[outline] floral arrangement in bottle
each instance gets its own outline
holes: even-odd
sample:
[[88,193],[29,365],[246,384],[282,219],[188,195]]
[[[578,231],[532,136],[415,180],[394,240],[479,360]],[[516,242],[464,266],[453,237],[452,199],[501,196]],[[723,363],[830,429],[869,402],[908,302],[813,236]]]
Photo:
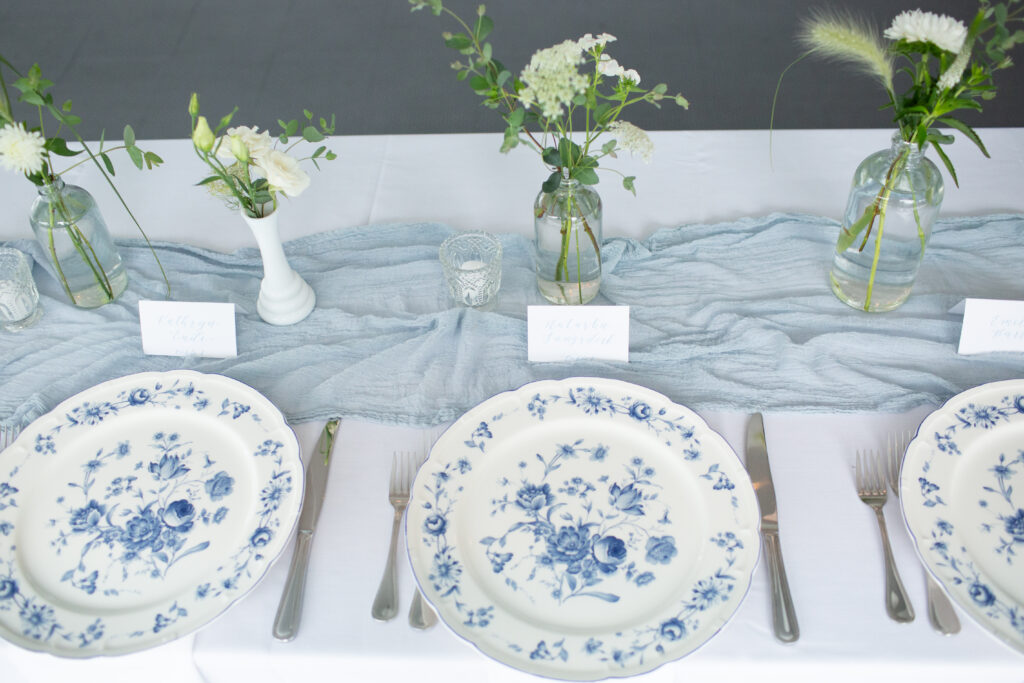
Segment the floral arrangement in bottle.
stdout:
[[[259,218],[272,214],[277,208],[279,194],[292,198],[299,196],[310,185],[310,178],[300,166],[301,161],[310,161],[319,169],[318,160],[334,160],[337,155],[321,143],[308,157],[298,158],[288,153],[300,143],[320,143],[335,131],[335,119],[333,114],[329,123],[323,116],[314,124],[314,114],[304,109],[305,120],[278,121],[283,131],[273,139],[267,130],[246,126],[230,126],[238,107],[221,119],[212,130],[206,117],[199,114],[199,96],[193,92],[188,109],[191,119],[191,137],[196,154],[208,165],[213,174],[199,181],[233,208],[240,208],[248,217]],[[286,145],[297,134],[298,138],[282,150],[277,144]]]
[[[67,193],[61,176],[83,163],[92,162],[114,192],[121,204],[148,244],[148,238],[110,177],[116,174],[110,153],[121,150],[125,151],[136,167],[152,169],[163,162],[157,154],[138,148],[132,126],[125,125],[122,145],[107,147],[102,135],[95,153],[76,130],[82,121],[73,111],[70,99],[58,106],[50,90],[55,83],[43,77],[40,66],[36,63],[24,74],[0,55],[0,166],[22,174],[47,197],[44,222],[49,228],[40,240],[48,253],[51,264],[69,299],[81,305],[80,283],[72,284],[70,270],[87,270],[96,293],[89,306],[112,301],[124,289],[124,275],[119,289],[100,255],[100,249],[90,240],[89,231],[83,228],[81,208],[71,195],[73,190],[87,198],[87,193],[70,185]],[[31,123],[16,118],[4,74],[5,68],[17,77],[11,85],[21,94],[16,101],[37,109]],[[82,263],[70,263],[61,256],[58,241],[66,239]],[[87,157],[58,170],[58,160],[76,157],[84,153]],[[169,292],[170,286],[156,253],[150,244],[150,249],[160,269]],[[45,120],[51,118],[57,127],[52,133],[47,130]],[[68,138],[79,145],[82,149],[69,148]],[[62,233],[59,238],[54,234],[58,229]]]
[[[1007,51],[1024,40],[1024,30],[1011,31],[1012,24],[1024,21],[1018,0],[998,3],[982,0],[969,24],[948,16],[917,10],[900,12],[882,33],[850,15],[825,11],[813,14],[803,23],[798,40],[807,50],[797,61],[811,55],[847,62],[876,79],[883,87],[887,100],[883,108],[891,109],[898,133],[874,198],[852,215],[849,210],[837,241],[836,254],[864,251],[875,236],[865,293],[856,303],[866,310],[887,310],[902,302],[904,295],[892,304],[878,309],[872,301],[881,256],[882,236],[898,190],[909,196],[911,218],[920,244],[915,257],[919,263],[941,200],[941,177],[934,197],[927,196],[928,188],[913,186],[909,173],[928,147],[933,148],[955,184],[959,185],[956,171],[943,146],[956,140],[949,130],[960,133],[976,145],[987,158],[989,154],[976,131],[959,117],[961,111],[982,111],[982,103],[997,96],[993,73],[1013,65]],[[930,220],[924,217],[926,205],[931,204]],[[897,81],[908,83],[902,91],[897,88]],[[833,290],[838,286],[833,272]]]
[[[658,107],[665,100],[687,109],[689,103],[681,94],[669,95],[665,83],[641,89],[638,71],[625,68],[607,53],[607,45],[617,39],[608,33],[586,35],[537,51],[517,76],[494,57],[492,44],[487,41],[495,26],[484,5],[479,6],[472,26],[438,0],[409,0],[413,11],[429,8],[435,16],[448,15],[463,29],[456,33],[443,32],[444,44],[461,55],[451,66],[459,81],[466,81],[483,100],[484,106],[500,111],[506,125],[500,150],[505,153],[523,143],[536,152],[549,172],[534,208],[538,218],[549,212],[559,213],[560,243],[551,273],[540,273],[545,267],[538,256],[538,282],[550,282],[563,292],[557,296],[559,303],[584,303],[589,299],[583,290],[582,258],[571,258],[585,248],[596,252],[599,269],[600,253],[599,238],[587,220],[588,204],[599,214],[599,199],[587,200],[587,187],[599,183],[598,169],[602,160],[624,150],[650,161],[654,146],[645,131],[621,118],[625,109],[641,101]],[[622,176],[622,186],[635,194],[634,176]],[[574,281],[578,291],[574,297],[567,296],[565,283]],[[541,289],[549,300],[555,301],[542,284]],[[573,223],[581,223],[582,239]],[[589,246],[579,244],[581,240],[590,242]],[[576,273],[570,265],[575,259]]]

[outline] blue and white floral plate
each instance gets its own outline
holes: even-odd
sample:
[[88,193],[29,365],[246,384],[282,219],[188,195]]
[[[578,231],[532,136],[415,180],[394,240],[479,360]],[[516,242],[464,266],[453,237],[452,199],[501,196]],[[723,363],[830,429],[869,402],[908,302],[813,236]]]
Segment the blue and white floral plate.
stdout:
[[125,654],[170,641],[204,625],[253,588],[285,546],[301,506],[303,472],[297,440],[278,409],[256,391],[230,378],[187,371],[137,374],[102,383],[71,398],[31,424],[10,447],[0,453],[0,636],[23,647],[68,657]]
[[576,378],[559,381],[540,381],[491,398],[464,414],[437,442],[416,478],[407,517],[407,537],[413,570],[424,593],[450,628],[493,658],[527,672],[559,679],[586,680],[635,675],[686,655],[720,631],[746,594],[759,552],[759,513],[752,486],[743,466],[728,444],[693,412],[648,389],[616,380]]
[[1012,647],[1024,652],[1024,380],[1010,380],[985,385],[960,393],[925,419],[905,455],[900,477],[900,494],[905,520],[924,564],[952,597],[978,623]]

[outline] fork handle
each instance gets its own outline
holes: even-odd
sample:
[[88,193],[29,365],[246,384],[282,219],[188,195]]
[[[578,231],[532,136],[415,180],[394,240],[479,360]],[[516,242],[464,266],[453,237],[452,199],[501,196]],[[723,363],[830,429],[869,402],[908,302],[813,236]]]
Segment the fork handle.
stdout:
[[386,621],[395,617],[398,612],[396,559],[398,534],[404,508],[395,508],[394,517],[389,550],[384,572],[371,610],[372,618],[379,620]]
[[881,508],[873,508],[876,514],[882,541],[885,565],[885,576],[886,606],[888,615],[895,621],[905,623],[912,622],[916,616],[896,567],[890,544],[883,513]]
[[773,532],[764,532],[765,554],[767,561],[771,591],[771,602],[773,618],[773,630],[777,639],[785,643],[797,642],[799,635],[799,629],[789,587],[781,550],[778,534]]

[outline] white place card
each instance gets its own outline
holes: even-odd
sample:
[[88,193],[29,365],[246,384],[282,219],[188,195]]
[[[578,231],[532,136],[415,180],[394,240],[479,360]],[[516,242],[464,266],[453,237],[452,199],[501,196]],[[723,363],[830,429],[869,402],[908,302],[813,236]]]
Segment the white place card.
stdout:
[[1024,352],[1024,301],[995,300],[987,299],[967,299],[958,353],[966,355],[991,352],[1008,351]]
[[528,306],[528,360],[532,362],[550,362],[583,359],[611,360],[628,362],[629,342],[629,306]]
[[139,312],[143,352],[150,355],[195,356],[215,358],[237,357],[234,303],[158,301],[139,300]]

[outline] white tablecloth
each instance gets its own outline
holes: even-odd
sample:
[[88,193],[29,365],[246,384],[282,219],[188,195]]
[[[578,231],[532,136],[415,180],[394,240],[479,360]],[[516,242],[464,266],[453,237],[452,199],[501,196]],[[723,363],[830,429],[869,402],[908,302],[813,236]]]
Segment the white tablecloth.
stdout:
[[[778,495],[782,542],[802,634],[796,645],[780,645],[771,635],[766,571],[759,565],[749,593],[732,622],[696,654],[642,677],[649,681],[758,679],[786,681],[905,680],[908,676],[935,681],[1022,681],[1024,656],[996,641],[961,613],[964,631],[951,639],[937,635],[927,624],[923,576],[893,501],[887,509],[896,559],[919,616],[911,625],[896,624],[885,616],[881,549],[872,513],[854,494],[852,464],[856,448],[882,448],[889,433],[915,427],[929,408],[903,415],[767,415],[766,428]],[[513,681],[530,678],[485,658],[441,626],[421,634],[404,622],[413,583],[407,563],[400,566],[402,617],[382,625],[368,615],[384,562],[392,512],[385,497],[392,450],[420,447],[421,431],[345,420],[313,553],[303,625],[296,641],[284,645],[271,639],[270,627],[287,571],[287,554],[251,594],[197,634],[149,651],[111,659],[62,660],[0,643],[0,669],[4,683],[65,679],[83,683],[146,680],[152,683],[319,680],[461,680]],[[613,186],[615,175],[605,174],[605,236],[643,237],[661,227],[785,211],[840,216],[853,169],[865,155],[889,144],[886,131],[785,131],[774,134],[774,169],[770,164],[766,131],[655,133],[656,159],[648,168],[624,157],[615,166],[638,177],[639,198]],[[499,135],[342,137],[332,141],[340,160],[326,164],[306,195],[288,204],[281,223],[285,238],[369,223],[441,220],[459,229],[531,233],[529,207],[543,173],[533,154],[521,149],[503,158],[497,151]],[[152,238],[228,250],[252,243],[241,221],[192,184],[204,174],[186,140],[145,143],[168,162],[156,172],[137,173],[122,164],[118,184]],[[994,157],[988,161],[962,140],[952,149],[963,187],[948,185],[943,216],[1024,212],[1024,128],[981,131]],[[0,187],[0,240],[29,236],[26,212],[35,193],[29,184],[8,175]],[[70,175],[96,195],[114,233],[121,238],[137,235],[91,170]],[[707,413],[704,417],[742,454],[746,415]],[[296,426],[305,453],[312,449],[321,424]]]

